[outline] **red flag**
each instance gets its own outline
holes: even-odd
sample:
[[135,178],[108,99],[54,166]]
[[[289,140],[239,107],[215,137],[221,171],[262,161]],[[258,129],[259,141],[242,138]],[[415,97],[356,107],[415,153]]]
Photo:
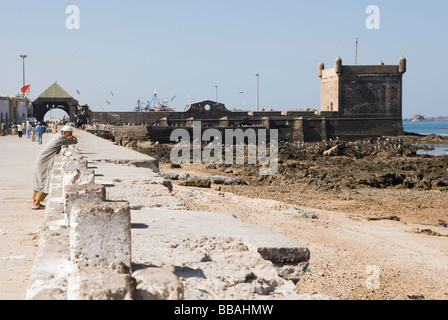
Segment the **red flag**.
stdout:
[[25,85],[27,86],[23,86],[21,89],[21,92],[24,93],[29,93],[30,91],[30,85]]

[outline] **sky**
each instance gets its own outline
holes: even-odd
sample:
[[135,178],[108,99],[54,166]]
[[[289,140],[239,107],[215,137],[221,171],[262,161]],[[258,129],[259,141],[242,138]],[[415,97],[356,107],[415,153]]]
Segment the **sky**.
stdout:
[[[102,0],[0,0],[0,95],[13,96],[20,92],[23,79],[21,54],[29,55],[25,60],[25,83],[31,85],[30,97],[32,101],[56,81],[82,105],[87,103],[93,111],[133,111],[138,99],[149,101],[157,89],[159,100],[168,99],[170,107],[182,112],[189,103],[208,99],[224,103],[228,109],[257,110],[257,78],[255,74],[259,74],[259,94],[260,108],[279,110],[291,110],[309,108],[320,110],[320,80],[317,75],[318,64],[322,60],[327,68],[333,68],[336,57],[341,56],[344,65],[355,65],[355,42],[358,36],[358,65],[376,65],[381,60],[387,65],[397,65],[402,54],[407,60],[407,70],[403,79],[403,117],[411,117],[416,114],[428,116],[448,116],[448,104],[446,99],[448,66],[448,2],[444,0],[417,1],[413,0],[339,0],[306,0],[130,0],[126,1]],[[377,29],[367,28],[366,21],[372,23],[372,11],[366,12],[368,5],[375,5],[379,12]],[[79,28],[67,28],[67,20],[72,23],[74,16],[72,11],[66,11],[71,4],[79,9]]]

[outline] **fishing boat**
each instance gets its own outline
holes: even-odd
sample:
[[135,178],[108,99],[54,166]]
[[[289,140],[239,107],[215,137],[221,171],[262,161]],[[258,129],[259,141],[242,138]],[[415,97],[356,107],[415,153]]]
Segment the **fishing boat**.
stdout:
[[158,112],[163,111],[167,111],[171,112],[176,111],[173,109],[168,107],[168,100],[163,98],[161,103],[159,99],[157,90],[154,90],[154,93],[152,99],[145,104],[144,106],[139,97],[135,107],[134,110],[138,112],[145,111],[151,112],[152,111]]

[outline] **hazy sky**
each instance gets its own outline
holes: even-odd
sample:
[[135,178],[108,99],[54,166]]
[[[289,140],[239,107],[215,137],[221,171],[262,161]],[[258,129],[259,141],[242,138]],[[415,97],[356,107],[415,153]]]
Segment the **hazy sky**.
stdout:
[[[139,97],[144,101],[151,100],[155,88],[159,93],[159,98],[175,99],[168,105],[181,112],[189,102],[216,98],[216,84],[218,88],[218,100],[231,109],[256,110],[257,96],[257,84],[256,73],[260,74],[260,107],[289,110],[309,107],[320,110],[320,80],[317,75],[317,65],[322,60],[327,68],[332,68],[336,57],[341,55],[344,64],[355,64],[355,38],[359,37],[358,64],[376,64],[382,59],[385,64],[397,64],[401,54],[407,58],[407,72],[404,76],[403,117],[419,114],[430,116],[448,115],[447,91],[448,57],[448,2],[444,0],[417,1],[409,0],[381,1],[377,0],[325,1],[278,0],[274,1],[252,0],[161,0],[155,1],[49,0],[45,1],[31,0],[12,1],[0,0],[0,95],[16,95],[22,86],[22,60],[18,55],[26,53],[26,83],[31,85],[31,100],[35,98],[56,81],[82,104],[87,104],[94,110],[132,111]],[[380,9],[380,29],[368,29],[365,24],[370,15],[365,10],[371,4]],[[65,10],[70,4],[79,7],[79,29],[68,29],[65,22],[70,15]]]

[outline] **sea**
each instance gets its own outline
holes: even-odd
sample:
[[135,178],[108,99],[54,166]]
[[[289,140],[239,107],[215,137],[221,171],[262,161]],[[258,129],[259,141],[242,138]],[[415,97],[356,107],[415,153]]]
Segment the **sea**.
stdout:
[[416,122],[408,121],[403,121],[404,131],[408,132],[421,134],[423,135],[436,134],[442,136],[448,136],[448,120],[446,121],[414,121]]
[[[434,134],[442,136],[448,136],[448,121],[414,121],[416,122],[408,121],[403,121],[404,132],[416,133],[418,134],[425,135]],[[422,150],[418,151],[418,154],[427,154],[433,156],[444,156],[448,155],[448,145],[442,144],[432,144],[429,146],[433,147],[433,150]]]

